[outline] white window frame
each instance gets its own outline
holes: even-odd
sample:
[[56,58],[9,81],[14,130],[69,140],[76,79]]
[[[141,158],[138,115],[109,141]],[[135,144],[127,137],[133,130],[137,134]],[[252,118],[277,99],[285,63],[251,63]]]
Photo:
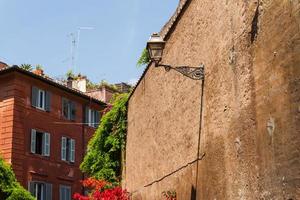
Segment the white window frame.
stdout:
[[43,186],[41,188],[41,200],[44,200],[45,184],[40,182],[34,182],[34,188],[35,186],[34,190],[35,192],[34,196],[37,197],[38,193],[38,191],[39,185]]
[[88,109],[88,114],[87,118],[88,116],[87,122],[86,122],[88,126],[95,128],[97,128],[97,125],[96,124],[100,123],[96,121],[95,117],[95,113],[99,111],[89,108]]
[[[76,119],[76,106],[75,102],[68,99],[64,97],[62,97],[62,115],[65,119],[70,120],[71,120],[75,121]],[[65,117],[64,113],[65,105],[67,110],[66,116]],[[74,117],[73,114],[73,110],[74,112]]]
[[29,181],[28,186],[28,191],[35,197],[37,197],[39,192],[38,193],[40,187],[41,190],[40,193],[41,193],[41,197],[40,200],[52,200],[52,184],[41,181]]
[[[40,110],[45,110],[46,94],[45,90],[39,89],[38,90],[38,103],[37,108],[42,109]],[[41,103],[41,95],[42,97],[42,106]]]
[[[48,157],[50,157],[51,145],[50,143],[51,139],[50,134],[42,131],[38,131],[34,129],[31,130],[30,147],[30,152],[34,154],[43,156]],[[37,154],[36,151],[36,134],[37,132],[42,133],[42,154]]]
[[[62,161],[66,161],[71,163],[75,163],[76,148],[75,144],[75,139],[69,137],[63,136],[62,135],[61,142],[61,159]],[[69,146],[69,147],[66,146],[70,145]],[[69,150],[69,152],[66,151]]]

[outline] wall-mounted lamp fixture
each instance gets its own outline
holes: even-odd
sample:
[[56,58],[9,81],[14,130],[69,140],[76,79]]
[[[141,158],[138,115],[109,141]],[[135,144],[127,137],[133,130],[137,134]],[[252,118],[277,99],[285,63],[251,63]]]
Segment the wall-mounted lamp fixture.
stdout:
[[202,63],[199,67],[179,66],[173,67],[173,66],[165,64],[160,64],[161,58],[162,60],[163,51],[165,46],[165,42],[161,36],[157,33],[153,33],[150,39],[147,43],[147,48],[150,58],[151,61],[155,63],[155,67],[164,67],[166,71],[170,71],[172,69],[192,79],[197,80],[203,80],[204,78],[204,66]]

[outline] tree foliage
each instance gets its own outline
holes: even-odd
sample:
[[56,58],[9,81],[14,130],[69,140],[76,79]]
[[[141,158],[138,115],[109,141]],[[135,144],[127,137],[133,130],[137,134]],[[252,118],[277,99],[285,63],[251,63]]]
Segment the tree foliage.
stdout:
[[71,69],[67,71],[65,75],[67,79],[68,78],[75,78],[76,76],[73,71],[72,69]]
[[44,68],[42,65],[38,64],[37,64],[35,69],[38,70],[43,70]]
[[150,57],[148,52],[146,48],[145,48],[142,53],[137,63],[137,66],[140,67],[144,65],[145,65],[149,64],[150,60]]
[[99,83],[94,83],[87,79],[87,89],[90,90],[98,89],[102,87],[103,86],[105,86],[114,90],[117,90],[117,87],[113,84],[108,83],[106,80],[101,80],[101,82]]
[[105,114],[102,118],[99,126],[96,132],[93,137],[89,142],[88,146],[88,150],[83,162],[81,164],[81,170],[91,176],[97,179],[101,179],[110,182],[114,183],[118,183],[120,178],[121,172],[122,152],[125,148],[127,125],[127,108],[126,106],[128,98],[128,94],[122,94],[117,96],[115,101],[111,110]]
[[30,193],[23,188],[17,181],[13,172],[10,166],[5,163],[4,161],[0,156],[0,199],[13,200],[34,200],[34,199],[30,194]]
[[32,71],[33,69],[32,65],[30,64],[21,64],[19,67],[23,69],[28,71]]

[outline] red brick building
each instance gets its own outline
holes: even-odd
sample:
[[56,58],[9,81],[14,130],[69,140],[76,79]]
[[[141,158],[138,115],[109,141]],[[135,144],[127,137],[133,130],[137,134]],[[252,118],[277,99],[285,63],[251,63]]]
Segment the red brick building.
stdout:
[[106,104],[83,93],[78,90],[72,89],[45,76],[26,71],[15,66],[11,67],[6,67],[2,64],[0,68],[0,154],[7,162],[11,163],[14,171],[19,182],[40,200],[69,200],[74,192],[83,192],[79,181],[83,178],[83,174],[79,171],[79,166],[83,158],[87,142],[95,131],[95,128],[99,122],[100,116],[99,111],[105,108]]

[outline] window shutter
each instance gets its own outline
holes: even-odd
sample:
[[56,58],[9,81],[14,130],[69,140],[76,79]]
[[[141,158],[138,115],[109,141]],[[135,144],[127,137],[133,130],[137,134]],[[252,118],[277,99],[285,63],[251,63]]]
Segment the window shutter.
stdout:
[[63,188],[60,184],[59,191],[59,196],[60,196],[59,200],[63,200]]
[[71,112],[71,120],[75,120],[76,118],[76,104],[74,102],[70,102]]
[[36,151],[36,130],[32,129],[31,132],[31,153],[35,153]]
[[100,122],[100,113],[97,111],[95,111],[95,122],[94,127],[96,127],[97,128]]
[[62,137],[61,146],[61,159],[64,161],[66,161],[66,141],[67,143],[66,137]]
[[62,98],[62,116],[66,118],[68,118],[69,109],[68,111],[69,108],[68,107],[68,100],[63,97]]
[[28,182],[28,190],[33,196],[34,194],[34,182]]
[[95,111],[91,109],[90,110],[90,126],[94,127],[95,126],[94,122],[95,124]]
[[43,199],[48,200],[52,200],[52,184],[45,184],[45,191],[44,195],[45,193],[45,198]]
[[71,188],[70,187],[66,187],[66,200],[71,200]]
[[84,124],[85,122],[87,126],[89,122],[88,118],[89,120],[89,111],[88,107],[85,107],[85,113]]
[[38,99],[39,91],[37,87],[32,86],[32,98],[31,96],[32,100],[31,98],[32,102],[32,106],[37,107],[38,105]]
[[45,110],[49,112],[51,107],[51,104],[50,106],[51,102],[51,93],[47,91],[45,91]]
[[70,162],[75,162],[75,140],[74,139],[70,139],[70,144],[71,142],[70,147],[70,155],[69,153],[70,157]]
[[48,133],[44,133],[43,136],[43,155],[46,156],[50,156],[50,134]]

